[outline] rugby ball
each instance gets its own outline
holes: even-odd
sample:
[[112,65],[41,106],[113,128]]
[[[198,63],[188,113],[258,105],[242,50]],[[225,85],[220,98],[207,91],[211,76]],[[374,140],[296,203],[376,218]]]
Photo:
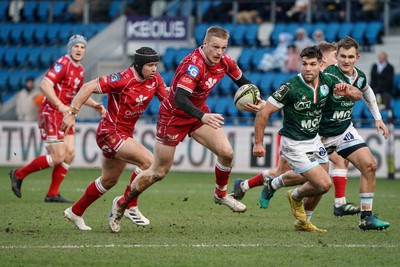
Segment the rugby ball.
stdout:
[[248,103],[256,104],[257,102],[257,98],[260,97],[260,92],[258,88],[258,87],[253,84],[246,84],[242,86],[236,91],[234,98],[234,103],[237,109],[241,111],[246,111],[244,106]]

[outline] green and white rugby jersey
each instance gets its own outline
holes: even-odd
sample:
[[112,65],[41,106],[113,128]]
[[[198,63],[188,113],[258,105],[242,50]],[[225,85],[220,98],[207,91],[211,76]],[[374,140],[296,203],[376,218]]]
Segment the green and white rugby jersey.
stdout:
[[320,121],[322,116],[322,108],[325,104],[329,95],[331,95],[335,86],[339,81],[335,78],[322,73],[319,73],[319,82],[316,88],[316,90],[305,83],[303,77],[299,74],[291,78],[285,83],[280,86],[279,89],[274,92],[268,100],[269,101],[276,106],[283,109],[284,114],[283,123],[283,128],[278,132],[282,135],[295,140],[308,140],[313,138],[317,135]]
[[[354,101],[348,98],[340,96],[336,94],[331,94],[333,95],[329,95],[327,102],[323,109],[323,115],[320,124],[319,134],[326,137],[335,136],[342,134],[351,124],[351,120],[354,103]],[[355,67],[355,75],[353,79],[347,76],[341,71],[337,65],[331,65],[324,70],[324,73],[334,76],[340,80],[341,82],[345,82],[352,85],[356,87],[363,92],[368,89],[367,79],[364,73],[359,69]]]

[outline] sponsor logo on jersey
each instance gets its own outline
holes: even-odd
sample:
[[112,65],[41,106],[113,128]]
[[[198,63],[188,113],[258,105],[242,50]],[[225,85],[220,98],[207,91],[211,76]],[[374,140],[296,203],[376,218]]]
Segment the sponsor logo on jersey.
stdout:
[[148,98],[147,96],[139,95],[140,96],[135,99],[137,103],[137,105],[144,105],[144,103],[142,103],[148,99]]
[[319,147],[319,155],[322,157],[326,156],[327,152],[325,148],[323,147]]
[[194,78],[196,78],[199,73],[199,69],[195,66],[193,65],[189,65],[189,66],[186,72],[188,75]]
[[59,73],[62,69],[62,65],[60,64],[55,64],[53,68],[54,72]]
[[193,84],[195,82],[193,80],[186,76],[185,75],[182,79],[182,81],[189,84]]
[[311,106],[311,101],[298,101],[300,102],[296,102],[294,105],[294,108],[299,111],[306,109],[309,109]]
[[329,92],[329,87],[327,85],[323,85],[320,87],[320,91],[323,96],[327,96]]
[[362,88],[362,86],[364,82],[364,78],[362,77],[360,77],[357,81],[357,86],[358,88]]
[[168,139],[170,139],[172,141],[176,140],[178,138],[179,134],[173,135],[167,134]]
[[222,68],[217,68],[217,72],[219,73],[224,71],[226,69]]
[[209,89],[213,87],[217,82],[217,79],[208,78],[208,79],[205,83],[205,84],[208,88]]
[[155,85],[155,82],[154,82],[150,85],[146,85],[146,88],[151,89],[153,89]]
[[106,152],[112,152],[112,150],[109,146],[105,145],[101,147],[102,150]]
[[284,97],[290,90],[289,86],[287,85],[289,84],[284,84],[280,86],[273,94],[273,96],[276,100],[281,101]]
[[350,132],[346,133],[346,134],[344,138],[344,141],[349,141],[354,140],[354,135]]
[[116,73],[112,74],[110,74],[110,82],[116,82],[120,80],[120,75]]

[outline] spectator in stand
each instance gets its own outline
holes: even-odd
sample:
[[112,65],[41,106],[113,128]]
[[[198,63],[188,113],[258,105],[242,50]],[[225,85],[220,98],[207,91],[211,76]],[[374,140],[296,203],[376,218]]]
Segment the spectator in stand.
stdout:
[[32,77],[28,77],[25,83],[25,87],[20,90],[17,95],[16,102],[16,111],[17,117],[19,121],[37,121],[38,111],[38,107],[35,103],[34,100],[39,94],[38,90],[35,89],[34,78]]
[[361,5],[362,15],[362,19],[366,21],[372,21],[378,19],[379,15],[379,9],[380,11],[378,0],[359,0],[359,2]]
[[294,4],[286,13],[288,19],[292,21],[303,22],[305,21],[307,13],[308,8],[310,4],[310,0],[296,0]]
[[285,62],[287,59],[287,51],[288,45],[292,44],[293,38],[292,34],[283,32],[279,34],[279,43],[273,52],[274,53],[265,53],[262,58],[259,64],[258,69],[262,71],[281,71],[285,69]]
[[324,32],[320,29],[316,29],[315,31],[314,29],[313,35],[313,39],[314,45],[318,45],[323,41],[325,41],[325,37]]
[[394,78],[395,74],[393,65],[388,62],[388,56],[386,52],[380,52],[378,55],[378,59],[376,63],[373,64],[371,71],[371,77],[370,84],[373,89],[377,99],[378,104],[384,104],[386,109],[390,109],[390,102],[391,98],[395,95],[394,88]]
[[300,68],[301,62],[300,54],[296,46],[292,44],[287,46],[287,57],[285,61],[284,69],[281,71],[286,72],[300,72]]
[[296,33],[294,43],[299,51],[301,51],[305,48],[313,45],[313,43],[312,39],[307,36],[307,33],[305,29],[303,28],[298,28],[296,31]]

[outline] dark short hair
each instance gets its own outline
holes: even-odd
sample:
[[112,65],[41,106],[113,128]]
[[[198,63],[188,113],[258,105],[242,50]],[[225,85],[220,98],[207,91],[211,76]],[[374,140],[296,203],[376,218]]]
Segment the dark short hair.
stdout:
[[301,58],[305,57],[312,58],[317,58],[318,61],[321,61],[322,59],[322,53],[320,49],[316,46],[310,46],[305,48],[301,51],[300,56]]
[[355,47],[355,48],[358,52],[359,46],[359,45],[357,41],[353,38],[349,36],[346,36],[346,37],[340,40],[337,44],[337,48],[338,50],[343,47],[343,48],[348,49],[352,48],[350,47]]

